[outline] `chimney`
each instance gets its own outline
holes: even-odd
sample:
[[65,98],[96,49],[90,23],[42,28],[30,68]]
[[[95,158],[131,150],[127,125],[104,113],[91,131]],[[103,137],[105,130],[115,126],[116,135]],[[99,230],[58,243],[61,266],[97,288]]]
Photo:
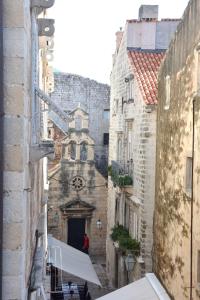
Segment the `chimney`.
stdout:
[[158,7],[160,6],[156,5],[141,5],[139,9],[139,20],[158,20]]
[[121,27],[119,32],[118,30],[116,33],[116,51],[118,52],[121,42],[123,36],[123,32]]

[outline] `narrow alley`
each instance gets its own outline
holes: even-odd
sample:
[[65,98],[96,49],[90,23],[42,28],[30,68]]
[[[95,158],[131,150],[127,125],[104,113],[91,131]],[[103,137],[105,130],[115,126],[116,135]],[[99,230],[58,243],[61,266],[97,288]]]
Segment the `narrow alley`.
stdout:
[[122,3],[112,0],[85,0],[0,0],[0,212],[0,300],[200,300],[200,190],[200,161],[198,153],[200,149],[200,0],[154,1],[126,0]]

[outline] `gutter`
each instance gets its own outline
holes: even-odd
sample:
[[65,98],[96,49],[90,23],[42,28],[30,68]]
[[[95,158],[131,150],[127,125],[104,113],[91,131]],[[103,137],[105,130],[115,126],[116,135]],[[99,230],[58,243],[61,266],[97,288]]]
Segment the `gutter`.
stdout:
[[4,162],[3,153],[4,149],[3,145],[4,137],[4,100],[3,83],[4,79],[3,68],[4,64],[3,59],[3,2],[4,1],[0,0],[0,300],[2,300],[2,259],[3,239],[3,168]]

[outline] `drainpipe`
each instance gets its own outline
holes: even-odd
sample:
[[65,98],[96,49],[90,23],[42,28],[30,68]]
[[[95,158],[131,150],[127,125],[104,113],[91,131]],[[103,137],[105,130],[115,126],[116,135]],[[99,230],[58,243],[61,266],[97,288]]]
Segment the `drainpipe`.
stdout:
[[3,154],[4,146],[3,148],[4,134],[4,126],[3,128],[4,122],[4,107],[3,103],[4,103],[3,82],[3,30],[3,1],[0,0],[0,300],[2,300],[2,251],[3,245],[2,247],[3,241],[3,164],[4,166]]

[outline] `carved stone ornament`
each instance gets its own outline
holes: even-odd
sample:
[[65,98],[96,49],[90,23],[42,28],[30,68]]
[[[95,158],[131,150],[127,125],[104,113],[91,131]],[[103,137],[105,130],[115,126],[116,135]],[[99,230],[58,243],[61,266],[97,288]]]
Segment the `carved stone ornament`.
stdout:
[[85,186],[85,180],[80,176],[76,176],[72,178],[71,183],[70,183],[73,189],[77,191],[78,191],[82,190]]
[[64,216],[77,217],[75,216],[88,217],[92,217],[92,212],[96,209],[95,206],[92,205],[83,201],[79,198],[77,198],[60,206],[60,209],[64,215]]
[[53,19],[39,18],[38,21],[38,35],[41,36],[47,36],[49,37],[53,35],[55,30],[54,24],[55,20]]

